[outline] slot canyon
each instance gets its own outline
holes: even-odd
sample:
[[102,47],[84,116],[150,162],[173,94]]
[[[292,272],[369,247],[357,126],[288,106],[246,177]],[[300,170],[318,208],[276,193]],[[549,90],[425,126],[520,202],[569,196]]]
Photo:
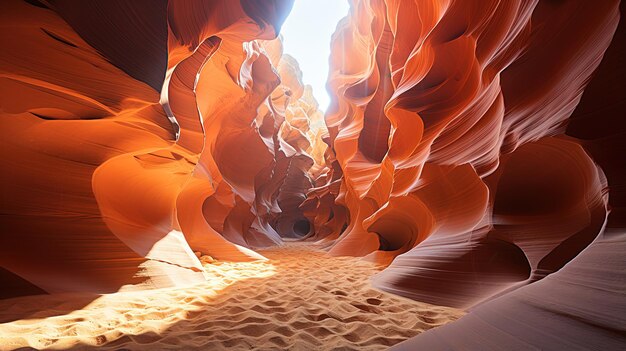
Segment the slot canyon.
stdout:
[[[308,0],[112,0],[2,0],[0,10],[0,350],[626,350],[626,46],[625,5],[616,0]],[[314,25],[332,3],[346,5],[327,38],[314,27],[309,35],[324,41],[329,55],[317,51],[302,32],[288,32],[287,25],[304,2],[320,11],[304,13]],[[310,49],[308,58],[329,73],[314,73],[288,50],[294,44]],[[325,89],[309,84],[313,78],[323,80]]]

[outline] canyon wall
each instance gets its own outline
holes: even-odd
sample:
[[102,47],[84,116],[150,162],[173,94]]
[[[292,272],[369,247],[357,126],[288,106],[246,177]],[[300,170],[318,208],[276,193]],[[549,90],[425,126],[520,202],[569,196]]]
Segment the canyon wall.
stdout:
[[308,121],[323,120],[309,89],[303,86],[297,63],[283,54],[278,32],[293,3],[289,1],[63,1],[9,1],[1,3],[0,40],[1,152],[4,163],[0,177],[2,225],[0,264],[2,297],[48,292],[81,291],[101,292],[192,283],[206,279],[195,251],[218,259],[239,261],[265,259],[250,248],[280,244],[282,236],[300,237],[309,234],[310,226],[299,206],[312,183],[309,171],[320,172],[326,147],[316,127],[312,129]]
[[[420,301],[466,309],[471,312],[460,321],[418,336],[397,349],[554,349],[559,345],[573,349],[593,347],[608,349],[624,344],[624,318],[616,317],[614,307],[624,311],[624,292],[618,282],[624,280],[623,191],[624,111],[623,65],[618,64],[625,40],[621,30],[616,33],[620,16],[619,1],[592,3],[585,1],[420,1],[372,0],[351,2],[351,15],[340,23],[333,37],[328,86],[334,99],[325,116],[329,133],[331,177],[312,191],[304,205],[322,207],[328,192],[336,197],[330,211],[318,211],[312,222],[335,239],[329,246],[330,254],[361,256],[390,266],[372,279],[375,287]],[[331,224],[333,209],[345,209],[341,223]],[[608,66],[598,79],[593,77],[610,45],[604,64]],[[585,99],[584,91],[591,80],[591,98]]]

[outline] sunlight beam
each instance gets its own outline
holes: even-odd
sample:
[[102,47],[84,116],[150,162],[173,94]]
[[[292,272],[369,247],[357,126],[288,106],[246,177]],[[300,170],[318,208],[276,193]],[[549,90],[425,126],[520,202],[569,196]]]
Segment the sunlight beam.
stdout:
[[349,10],[348,0],[296,0],[293,8],[282,28],[281,33],[283,37],[284,53],[293,56],[298,62],[303,73],[303,83],[311,85],[315,97],[319,104],[319,109],[324,112],[330,103],[330,98],[325,87],[328,75],[331,37],[340,19],[346,16]]

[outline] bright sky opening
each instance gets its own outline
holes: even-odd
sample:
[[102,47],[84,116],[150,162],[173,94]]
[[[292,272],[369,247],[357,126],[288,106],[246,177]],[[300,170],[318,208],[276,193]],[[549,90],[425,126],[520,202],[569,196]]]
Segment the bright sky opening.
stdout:
[[349,13],[349,5],[347,0],[296,0],[292,10],[282,28],[284,53],[293,56],[298,62],[303,73],[303,83],[311,85],[315,97],[319,104],[319,109],[324,112],[331,101],[325,87],[328,75],[331,37],[339,21]]

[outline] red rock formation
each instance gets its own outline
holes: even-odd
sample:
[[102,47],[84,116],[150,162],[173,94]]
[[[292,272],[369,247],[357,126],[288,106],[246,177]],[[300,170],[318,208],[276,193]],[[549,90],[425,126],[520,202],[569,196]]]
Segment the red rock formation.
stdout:
[[[326,116],[332,156],[326,157],[334,175],[320,188],[329,190],[334,181],[340,181],[335,202],[348,210],[347,227],[330,248],[330,254],[362,256],[392,264],[372,280],[375,287],[422,301],[464,308],[480,305],[455,328],[455,323],[405,344],[402,349],[477,349],[538,347],[552,349],[561,341],[570,346],[598,343],[608,348],[624,343],[622,323],[609,306],[617,307],[624,296],[615,285],[616,275],[603,268],[596,280],[582,270],[598,266],[600,253],[609,241],[620,246],[622,237],[603,234],[608,212],[607,179],[576,139],[561,136],[588,83],[612,40],[619,20],[618,0],[594,4],[585,1],[439,2],[372,0],[352,2],[351,16],[342,22],[333,38],[329,86],[335,98]],[[574,125],[579,136],[588,125],[597,141],[586,142],[615,170],[618,151],[601,151],[601,135],[611,135],[610,144],[623,151],[623,123],[608,117],[619,132],[600,127],[587,116]],[[590,302],[591,290],[607,299],[599,311],[575,309]],[[624,88],[614,79],[613,105],[623,106]],[[534,337],[530,326],[551,322],[557,324]],[[616,249],[606,252],[613,266],[625,266]],[[310,193],[306,204],[321,203],[325,192]],[[563,295],[563,302],[542,301],[541,293]],[[613,171],[608,184],[621,184],[620,171]],[[566,332],[564,328],[575,320],[588,324]],[[606,108],[597,103],[586,107],[589,114]],[[609,290],[600,293],[594,285],[594,281]],[[485,335],[496,335],[493,342],[485,340]],[[624,112],[611,106],[614,116]],[[598,86],[597,100],[605,92]],[[546,310],[535,313],[531,305]],[[336,223],[333,233],[344,223]]]
[[[252,246],[280,242],[278,234],[260,214],[269,212],[262,186],[276,165],[273,142],[278,139],[278,128],[263,136],[258,127],[264,119],[279,120],[267,98],[281,81],[256,39],[274,39],[292,4],[288,1],[269,1],[262,4],[252,1],[112,2],[86,1],[78,3],[59,1],[9,1],[2,4],[1,104],[2,134],[2,156],[10,172],[2,172],[2,252],[0,260],[3,282],[17,287],[6,296],[32,291],[112,291],[127,283],[161,287],[204,279],[201,267],[193,251],[203,251],[219,259],[244,260],[263,258],[236,243]],[[267,116],[258,116],[260,105],[266,106]]]
[[[398,350],[421,348],[446,349],[485,348],[600,349],[620,349],[624,344],[624,314],[623,269],[626,265],[623,253],[626,242],[624,234],[624,171],[623,154],[626,129],[621,118],[626,111],[623,81],[626,77],[625,71],[620,59],[626,50],[626,33],[624,23],[620,22],[612,42],[579,103],[571,117],[567,129],[567,134],[582,139],[580,142],[601,168],[608,180],[610,213],[605,226],[593,243],[560,270],[544,279],[476,307],[471,313],[454,324],[425,334],[397,346]],[[578,235],[560,246],[543,264],[555,264],[554,258],[567,258],[571,248],[586,242]],[[570,174],[560,182],[569,182]],[[624,9],[623,2],[620,6],[623,15]],[[484,335],[492,336],[488,341]]]
[[[604,177],[578,144],[559,139],[545,138],[540,141],[524,145],[511,154],[504,155],[496,172],[486,179],[492,197],[490,209],[486,214],[486,220],[474,230],[438,230],[411,251],[398,257],[386,271],[374,278],[374,284],[382,288],[417,300],[463,308],[467,308],[506,288],[511,289],[540,279],[560,269],[588,245],[601,231],[606,219],[606,199],[602,190],[607,186]],[[459,213],[452,213],[453,217],[459,217]]]
[[[546,11],[556,11],[552,5],[527,2],[504,4],[497,3],[465,4],[369,1],[353,3],[351,17],[342,24],[333,39],[334,57],[331,61],[330,87],[337,97],[327,115],[332,145],[343,174],[346,192],[338,197],[350,209],[351,219],[348,229],[331,251],[337,254],[363,255],[378,251],[396,234],[381,233],[381,227],[368,228],[382,216],[394,210],[384,209],[403,198],[415,198],[416,193],[436,182],[455,183],[430,174],[433,167],[455,167],[469,165],[477,172],[462,177],[485,177],[496,170],[501,152],[511,152],[523,143],[557,133],[563,122],[573,111],[585,85],[611,39],[617,16],[615,4],[609,4],[595,9],[584,28],[577,27],[574,20],[565,19],[541,26]],[[413,231],[412,235],[400,234],[393,238],[395,254],[405,252],[450,220],[470,230],[478,224],[488,205],[487,197],[478,193],[464,197],[466,215],[421,220],[397,219]],[[577,15],[584,12],[580,4],[571,4],[560,10]],[[580,40],[559,40],[566,35],[562,28],[578,31]],[[555,53],[546,52],[545,47],[548,40],[563,42]],[[568,73],[563,79],[542,79],[555,69]],[[342,60],[346,52],[372,52],[353,60]],[[446,200],[439,192],[440,207],[456,203],[452,192]],[[424,212],[439,211],[432,204]],[[418,229],[423,224],[434,220],[435,224]],[[371,136],[373,130],[384,135]],[[531,84],[535,89],[522,89]],[[369,145],[362,140],[374,140]]]

